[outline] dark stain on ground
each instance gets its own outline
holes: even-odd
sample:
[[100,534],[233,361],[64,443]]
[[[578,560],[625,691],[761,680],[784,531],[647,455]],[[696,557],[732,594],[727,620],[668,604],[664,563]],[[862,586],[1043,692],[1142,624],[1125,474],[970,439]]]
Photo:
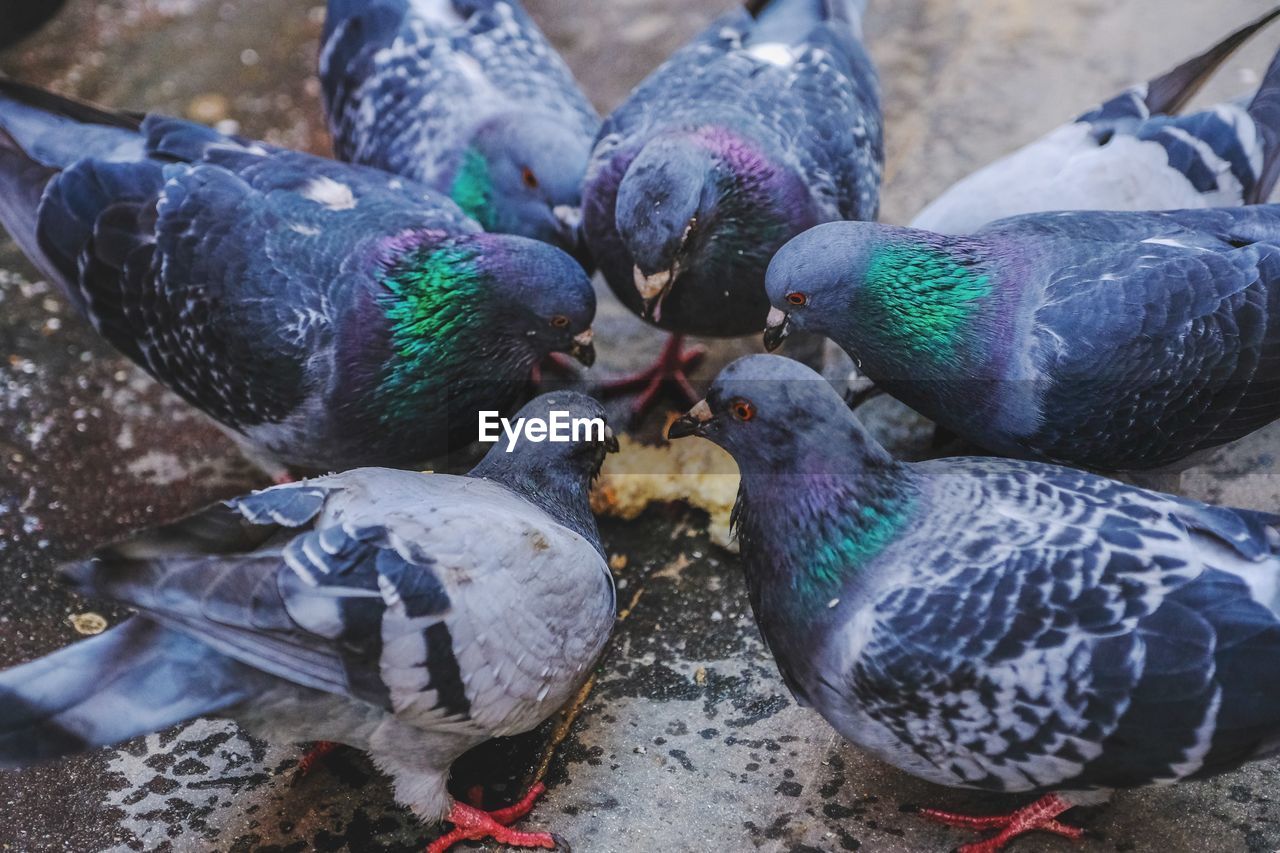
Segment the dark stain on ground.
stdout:
[[696,769],[685,750],[677,749],[670,749],[668,754],[677,761],[684,770],[695,773]]
[[742,702],[740,708],[735,701],[735,707],[745,712],[745,716],[725,720],[725,725],[734,728],[743,728],[771,717],[788,706],[791,702],[784,696],[775,694],[762,699],[753,699]]

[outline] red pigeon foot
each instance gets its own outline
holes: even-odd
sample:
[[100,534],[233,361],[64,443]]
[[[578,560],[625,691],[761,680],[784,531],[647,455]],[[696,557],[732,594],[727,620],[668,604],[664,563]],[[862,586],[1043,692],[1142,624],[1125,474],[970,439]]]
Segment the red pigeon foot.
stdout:
[[455,844],[464,841],[474,841],[490,838],[501,844],[513,847],[557,849],[557,840],[549,833],[520,832],[507,828],[510,824],[523,817],[531,810],[536,800],[546,789],[541,783],[536,783],[520,801],[508,807],[488,812],[455,801],[445,820],[453,824],[453,829],[430,844],[426,853],[445,853]]
[[1016,837],[1032,831],[1046,831],[1075,840],[1083,839],[1084,829],[1059,822],[1056,817],[1074,806],[1053,792],[1031,804],[1006,815],[982,816],[966,816],[933,809],[921,809],[919,813],[925,818],[953,827],[974,830],[999,829],[998,834],[982,841],[964,845],[959,849],[960,853],[997,853]]

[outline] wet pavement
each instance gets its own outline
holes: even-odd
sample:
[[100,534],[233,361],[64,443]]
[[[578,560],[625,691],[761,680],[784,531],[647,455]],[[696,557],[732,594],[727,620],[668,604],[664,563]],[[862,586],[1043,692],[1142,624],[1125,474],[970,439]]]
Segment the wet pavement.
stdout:
[[[601,507],[628,517],[603,522],[623,605],[630,605],[581,715],[548,766],[549,792],[527,824],[553,828],[580,850],[946,851],[968,837],[923,823],[902,808],[919,802],[978,812],[1014,808],[1020,800],[940,789],[909,778],[844,744],[819,718],[793,704],[753,626],[734,556],[722,547],[731,468],[708,447],[680,460],[679,471],[717,471],[681,482],[629,472],[623,459],[604,478]],[[75,640],[100,616],[114,625],[123,612],[68,596],[51,579],[57,562],[139,527],[175,517],[205,503],[265,483],[221,433],[102,344],[5,240],[0,245],[0,666],[24,661]],[[888,156],[883,212],[887,221],[902,222],[953,180],[1130,83],[1163,70],[1269,6],[1263,1],[1103,0],[872,0],[867,36],[884,81]],[[343,751],[294,785],[297,746],[253,742],[227,723],[202,721],[50,767],[0,776],[0,848],[15,850],[419,850],[431,834],[393,802],[385,782],[360,755]],[[0,57],[0,71],[110,105],[182,114],[285,145],[327,151],[313,63],[323,9],[299,0],[74,0],[43,33]],[[1073,814],[1093,835],[1081,846],[1034,835],[1014,850],[1259,851],[1280,849],[1275,762],[1264,762],[1208,782],[1119,795],[1111,805]],[[603,110],[727,3],[708,0],[529,0],[528,6],[563,52]],[[1219,453],[1183,478],[1183,492],[1207,500],[1268,509],[1280,506],[1275,427]],[[484,747],[456,768],[457,791],[484,783],[493,802],[511,797],[529,778],[551,726],[532,735]],[[602,357],[593,377],[635,367],[654,352],[661,339],[606,297],[597,327]],[[927,426],[889,399],[877,399],[862,411],[893,450],[911,457],[923,452]],[[1198,102],[1238,95],[1263,71],[1280,29],[1266,32],[1218,74]],[[717,342],[700,378],[756,343]],[[645,500],[692,492],[703,509]]]

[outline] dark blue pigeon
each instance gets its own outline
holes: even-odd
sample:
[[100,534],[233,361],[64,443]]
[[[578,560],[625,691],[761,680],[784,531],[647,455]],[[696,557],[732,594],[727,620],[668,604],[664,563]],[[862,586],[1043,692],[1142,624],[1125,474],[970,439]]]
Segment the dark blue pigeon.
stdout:
[[968,853],[993,853],[1022,833],[1041,829],[1077,839],[1083,832],[1057,820],[1063,811],[1106,800],[1112,790],[1209,777],[1274,752],[1280,731],[1280,515],[1219,507],[1136,488],[1080,471],[1033,462],[968,457],[901,464],[880,447],[825,381],[797,361],[754,355],[731,364],[714,381],[705,400],[672,426],[672,437],[701,434],[732,453],[740,469],[741,485],[735,519],[753,610],[782,673],[799,703],[816,709],[847,739],[909,773],[944,786],[1033,795],[1036,802],[1009,815],[973,818],[928,809],[925,815],[958,827],[998,830],[992,838],[961,848]]
[[320,69],[336,153],[340,158],[414,178],[449,196],[488,231],[517,234],[552,243],[572,252],[577,249],[582,179],[600,120],[574,81],[573,75],[517,0],[329,0]]
[[1267,201],[1280,171],[1280,55],[1273,61],[1255,95],[1244,103],[1224,103],[1187,115],[1177,115],[1214,71],[1249,37],[1280,15],[1278,7],[1162,76],[1131,88],[1094,109],[956,183],[915,217],[913,227],[949,234],[968,234],[995,220],[1021,214],[1053,210],[1147,210],[1234,206]]
[[185,399],[214,418],[258,456],[308,470],[336,470],[366,464],[409,465],[474,440],[477,410],[505,410],[518,402],[532,367],[551,351],[574,352],[587,362],[595,296],[581,267],[558,249],[525,238],[485,234],[451,202],[423,185],[365,168],[224,136],[199,125],[155,115],[140,118],[110,113],[0,80],[0,220],[42,272],[59,285],[108,341]]
[[996,222],[965,238],[866,223],[831,223],[814,229],[783,247],[770,266],[767,291],[774,306],[765,343],[773,349],[792,328],[827,335],[851,355],[869,379],[936,422],[992,452],[1113,471],[1158,469],[1191,462],[1189,456],[1239,438],[1280,417],[1280,205],[1154,213],[1090,212],[1032,214]]
[[[883,156],[878,80],[861,41],[861,0],[760,0],[719,18],[651,75],[606,121],[593,153],[584,194],[584,229],[591,252],[615,294],[631,309],[659,327],[680,334],[740,336],[761,330],[768,308],[762,281],[770,257],[791,237],[822,221],[876,218]],[[655,368],[620,385],[650,384],[638,408],[647,407],[662,378],[684,379],[679,339],[672,340]]]
[[604,646],[614,621],[614,589],[588,502],[589,487],[608,449],[617,449],[598,403],[578,393],[556,393],[534,399],[520,416],[600,419],[574,441],[500,445],[465,478],[371,467],[255,492],[101,550],[64,570],[64,579],[84,594],[116,600],[138,612],[110,631],[0,674],[0,767],[24,766],[116,743],[200,716],[229,717],[267,740],[340,742],[368,752],[377,766],[393,778],[396,797],[422,821],[450,820],[456,828],[428,848],[437,853],[459,841],[489,837],[511,846],[555,847],[551,835],[510,830],[504,825],[527,812],[542,787],[535,787],[517,806],[492,815],[452,801],[445,789],[450,765],[460,754],[486,739],[530,731],[575,694]]

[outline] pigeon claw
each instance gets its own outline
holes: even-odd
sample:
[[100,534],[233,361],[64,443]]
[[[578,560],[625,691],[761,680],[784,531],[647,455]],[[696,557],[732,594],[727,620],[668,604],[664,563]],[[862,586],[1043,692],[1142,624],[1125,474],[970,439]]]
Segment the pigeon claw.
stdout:
[[960,847],[958,853],[997,853],[1015,838],[1031,831],[1045,831],[1074,840],[1081,840],[1085,834],[1084,829],[1059,822],[1057,817],[1074,806],[1053,792],[1033,803],[1007,815],[981,816],[968,816],[927,808],[918,809],[918,813],[930,820],[956,828],[978,831],[995,829],[999,832],[992,837]]
[[294,773],[292,782],[296,784],[311,773],[325,758],[336,750],[341,745],[331,741],[317,741],[312,746],[300,759]]
[[681,399],[685,406],[691,406],[701,398],[688,379],[687,371],[700,362],[706,355],[706,348],[696,347],[687,350],[683,350],[683,335],[671,335],[658,358],[651,366],[631,376],[604,384],[602,390],[606,397],[638,390],[640,393],[632,407],[632,419],[638,421],[653,407],[668,388]]
[[516,803],[504,808],[488,812],[488,816],[501,825],[507,826],[524,817],[531,811],[537,800],[545,791],[545,785],[539,782],[533,784],[523,798]]
[[545,788],[540,782],[531,787],[526,795],[518,802],[505,808],[488,812],[455,801],[445,820],[453,824],[453,829],[430,843],[426,853],[446,853],[453,845],[465,841],[477,841],[490,838],[502,845],[520,848],[533,848],[558,849],[563,843],[550,833],[522,832],[510,829],[509,825],[527,815]]

